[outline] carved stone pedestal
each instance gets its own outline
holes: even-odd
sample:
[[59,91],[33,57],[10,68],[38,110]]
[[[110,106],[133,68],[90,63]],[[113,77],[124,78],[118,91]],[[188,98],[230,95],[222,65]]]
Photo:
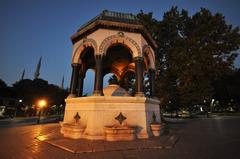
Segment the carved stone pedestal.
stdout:
[[71,124],[67,123],[62,123],[62,122],[60,123],[61,127],[61,133],[65,135],[63,136],[66,137],[74,139],[78,139],[82,138],[83,133],[85,129],[85,127],[83,127],[79,124],[74,124],[76,123]]
[[[112,96],[89,96],[91,97],[71,98],[67,98],[66,103],[64,119],[61,130],[64,135],[70,137],[71,133],[70,129],[72,129],[73,138],[75,138],[75,128],[70,126],[66,128],[64,125],[74,122],[74,116],[78,113],[80,117],[81,117],[79,121],[82,128],[85,128],[81,136],[83,138],[94,140],[105,139],[105,132],[115,132],[114,130],[106,126],[119,124],[115,117],[117,117],[120,112],[126,117],[124,124],[130,127],[127,129],[123,128],[117,129],[117,133],[112,133],[113,136],[119,135],[119,140],[121,135],[123,139],[134,139],[133,135],[124,138],[122,134],[133,131],[132,127],[136,128],[135,130],[136,138],[149,138],[152,134],[150,126],[152,121],[152,117],[153,111],[156,115],[156,121],[160,122],[159,100],[143,97],[134,97]],[[108,139],[112,138],[108,135]]]
[[122,126],[105,126],[104,129],[105,136],[105,140],[110,141],[131,141],[135,139],[136,139],[135,128],[136,127]]

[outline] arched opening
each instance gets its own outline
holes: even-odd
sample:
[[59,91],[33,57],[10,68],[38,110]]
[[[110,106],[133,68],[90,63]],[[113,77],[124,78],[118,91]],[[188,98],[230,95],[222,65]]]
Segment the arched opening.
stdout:
[[95,69],[95,64],[94,53],[94,49],[91,47],[87,47],[87,49],[86,47],[82,53],[81,52],[80,60],[82,67],[84,73],[87,69]]
[[92,95],[94,87],[94,77],[95,73],[93,69],[89,69],[86,71],[85,80],[84,78],[83,92],[83,96],[88,96]]
[[95,70],[94,72],[96,65],[95,67],[94,50],[92,47],[86,47],[81,54],[80,58],[81,68],[79,73],[80,77],[86,77],[84,78],[83,91],[82,95],[85,96],[87,96],[92,95],[94,87],[94,79],[93,81],[95,74]]
[[152,69],[155,70],[155,59],[154,54],[151,48],[149,47],[151,46],[146,45],[144,47],[143,45],[143,50],[142,50],[144,58],[144,62],[146,67],[146,72],[148,69]]
[[114,44],[107,49],[106,55],[104,58],[103,75],[105,75],[108,73],[112,73],[119,79],[117,80],[121,80],[123,74],[129,69],[129,64],[130,66],[133,62],[132,52],[126,45],[119,43],[115,44]]
[[97,52],[97,44],[95,40],[91,39],[84,39],[82,43],[78,46],[73,55],[72,63],[79,63],[79,61],[82,55],[86,50],[86,48],[91,48],[95,51],[93,52]]

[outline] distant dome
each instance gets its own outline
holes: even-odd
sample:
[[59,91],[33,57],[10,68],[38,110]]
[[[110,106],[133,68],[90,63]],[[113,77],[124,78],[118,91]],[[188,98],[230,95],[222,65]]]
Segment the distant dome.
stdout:
[[103,89],[104,96],[130,96],[126,90],[122,88],[118,85],[114,84],[111,84],[109,85]]

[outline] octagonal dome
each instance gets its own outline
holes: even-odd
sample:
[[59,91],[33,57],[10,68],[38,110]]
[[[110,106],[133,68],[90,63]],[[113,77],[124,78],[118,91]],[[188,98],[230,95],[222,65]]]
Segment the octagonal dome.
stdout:
[[149,45],[151,45],[154,49],[158,48],[156,43],[153,39],[150,34],[145,27],[141,24],[139,18],[138,20],[137,16],[130,13],[123,13],[106,10],[105,10],[100,13],[100,14],[81,26],[74,35],[71,36],[71,37],[73,44],[82,39],[88,36],[88,35],[101,28],[121,31],[125,31],[135,33],[139,33],[148,41]]

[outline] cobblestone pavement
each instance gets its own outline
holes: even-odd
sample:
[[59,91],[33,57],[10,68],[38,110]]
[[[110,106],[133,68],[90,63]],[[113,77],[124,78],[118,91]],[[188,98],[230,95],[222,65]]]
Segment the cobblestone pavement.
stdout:
[[56,124],[34,125],[9,128],[0,128],[0,159],[66,159],[70,158],[73,159],[77,158],[84,159],[106,159],[110,158],[119,159],[153,159],[161,158],[168,159],[172,158],[183,159],[240,159],[240,117],[217,117],[219,118],[209,119],[206,118],[202,119],[176,120],[169,122],[169,126],[172,132],[179,134],[180,137],[178,142],[174,147],[156,148],[126,149],[114,149],[110,151],[101,151],[85,153],[72,153],[55,146],[46,142],[39,141],[34,137],[44,134],[53,134],[59,130],[59,126]]

